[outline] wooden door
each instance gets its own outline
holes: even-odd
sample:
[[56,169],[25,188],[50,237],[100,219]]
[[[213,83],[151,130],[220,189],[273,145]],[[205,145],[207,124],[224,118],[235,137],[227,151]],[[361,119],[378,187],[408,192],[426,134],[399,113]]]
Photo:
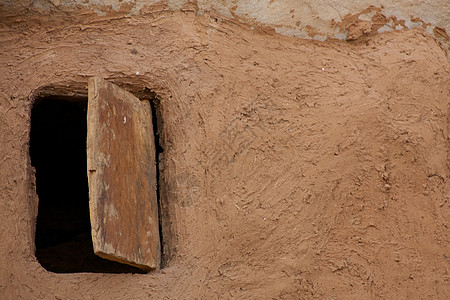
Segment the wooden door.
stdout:
[[131,94],[108,82],[99,78],[90,78],[88,84],[87,147],[87,168],[89,185],[90,213],[94,251],[98,255],[103,258],[135,266],[145,270],[159,268],[160,260],[160,247],[157,192],[155,147],[151,107],[149,101],[142,101]]

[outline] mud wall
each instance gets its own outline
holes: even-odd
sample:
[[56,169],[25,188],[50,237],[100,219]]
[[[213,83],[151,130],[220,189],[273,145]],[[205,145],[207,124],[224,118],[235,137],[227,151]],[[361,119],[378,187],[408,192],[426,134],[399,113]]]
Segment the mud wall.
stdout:
[[212,13],[254,26],[270,28],[280,34],[318,40],[333,39],[355,39],[370,33],[417,28],[421,28],[440,40],[444,48],[448,50],[450,41],[448,33],[450,29],[450,4],[447,0],[419,1],[403,0],[394,2],[387,0],[363,0],[343,2],[334,0],[313,1],[280,0],[248,1],[228,0],[224,1],[208,0],[170,0],[166,1],[156,0],[33,0],[12,1],[4,0],[2,9],[9,12],[32,11],[43,13],[54,11],[66,11],[76,8],[90,9],[100,15],[104,15],[109,12],[122,12],[132,15],[142,14],[148,7],[164,4],[171,10],[193,11],[197,14]]
[[[187,298],[413,298],[417,296],[442,299],[449,295],[449,253],[448,127],[449,63],[438,41],[422,28],[369,35],[354,41],[316,41],[283,36],[262,27],[254,27],[216,14],[206,13],[200,16],[193,10],[174,11],[166,6],[154,5],[136,15],[110,11],[102,16],[89,10],[56,11],[44,16],[33,12],[4,15],[0,24],[0,111],[1,115],[0,132],[0,294],[7,299],[36,299]],[[29,155],[30,110],[36,95],[48,93],[84,95],[88,76],[100,76],[136,94],[151,91],[160,97],[164,148],[162,180],[166,220],[164,226],[167,263],[160,272],[145,274],[54,274],[42,268],[34,255],[34,234],[38,200]]]

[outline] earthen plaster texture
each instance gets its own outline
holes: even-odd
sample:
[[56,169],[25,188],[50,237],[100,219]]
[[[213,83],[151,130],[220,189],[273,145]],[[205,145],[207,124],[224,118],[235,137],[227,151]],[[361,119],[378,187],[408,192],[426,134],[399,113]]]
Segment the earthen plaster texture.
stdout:
[[[228,18],[235,18],[248,23],[255,23],[275,28],[279,33],[307,38],[323,39],[327,37],[344,38],[346,33],[331,25],[330,21],[337,23],[342,22],[345,16],[359,13],[369,7],[379,7],[386,17],[394,16],[406,23],[396,29],[420,27],[424,24],[431,31],[436,25],[448,31],[450,27],[450,3],[445,0],[422,1],[406,0],[395,1],[387,0],[366,0],[344,1],[330,0],[316,1],[278,0],[251,0],[247,1],[233,0],[200,0],[196,1],[182,0],[170,0],[166,1],[156,0],[25,0],[19,1],[3,0],[4,8],[16,10],[27,9],[31,10],[44,11],[63,9],[69,7],[80,6],[94,10],[100,14],[104,14],[107,9],[120,10],[123,6],[132,14],[139,14],[141,10],[147,6],[162,3],[166,3],[171,9],[176,10],[182,9],[188,5],[199,14],[209,11],[214,11]],[[370,19],[372,15],[362,15],[361,19],[366,18]],[[311,36],[311,28],[315,31],[315,35]],[[385,30],[396,30],[395,26]]]
[[[166,5],[143,6],[139,13],[129,14],[141,2],[137,1],[127,8],[94,11],[85,6],[64,6],[69,1],[21,1],[19,5],[9,1],[1,7],[0,38],[0,293],[2,299],[368,299],[412,299],[416,298],[447,299],[450,294],[449,173],[448,120],[450,89],[450,65],[439,42],[422,27],[380,33],[365,32],[367,22],[354,27],[354,41],[319,41],[283,36],[268,28],[225,17],[228,2],[224,2],[221,15],[206,10],[212,6],[203,1],[174,10]],[[156,92],[161,102],[163,156],[160,162],[165,265],[161,271],[148,274],[54,274],[41,267],[34,254],[34,235],[38,198],[36,193],[34,172],[29,160],[30,111],[35,97],[44,92],[85,94],[89,76],[99,76],[137,95],[147,91]],[[236,11],[248,12],[248,5],[239,5]]]

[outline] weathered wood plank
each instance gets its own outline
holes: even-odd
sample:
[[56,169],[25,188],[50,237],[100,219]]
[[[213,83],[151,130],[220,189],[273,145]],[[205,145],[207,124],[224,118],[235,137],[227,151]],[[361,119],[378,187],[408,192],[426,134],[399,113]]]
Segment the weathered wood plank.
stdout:
[[146,270],[159,268],[160,256],[159,224],[157,203],[155,149],[150,102],[146,101],[141,101],[129,93],[110,83],[98,78],[90,78],[88,85],[89,94],[88,99],[87,161],[89,185],[91,222],[92,230],[92,238],[95,253],[104,258],[136,266]]

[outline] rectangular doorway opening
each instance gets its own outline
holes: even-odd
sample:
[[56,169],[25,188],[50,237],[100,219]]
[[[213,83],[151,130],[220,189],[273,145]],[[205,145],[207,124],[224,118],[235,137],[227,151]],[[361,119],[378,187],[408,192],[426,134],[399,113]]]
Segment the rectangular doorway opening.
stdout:
[[[86,140],[87,136],[87,120],[88,98],[53,97],[37,98],[33,105],[31,113],[30,148],[31,165],[35,168],[36,176],[36,190],[39,201],[35,235],[36,257],[40,264],[48,271],[56,273],[74,273],[81,272],[104,273],[147,273],[151,268],[147,269],[129,262],[111,258],[105,259],[95,254],[92,237],[90,212]],[[158,247],[160,240],[158,236]]]
[[125,272],[142,273],[143,271],[137,268],[101,258],[94,254],[92,242],[89,209],[89,196],[86,164],[87,104],[87,99],[62,99],[55,97],[48,97],[43,99],[37,99],[32,109],[31,117],[30,148],[31,165],[36,169],[36,190],[39,200],[35,239],[36,257],[40,263],[46,270],[57,273],[93,272],[108,273],[121,273]]

